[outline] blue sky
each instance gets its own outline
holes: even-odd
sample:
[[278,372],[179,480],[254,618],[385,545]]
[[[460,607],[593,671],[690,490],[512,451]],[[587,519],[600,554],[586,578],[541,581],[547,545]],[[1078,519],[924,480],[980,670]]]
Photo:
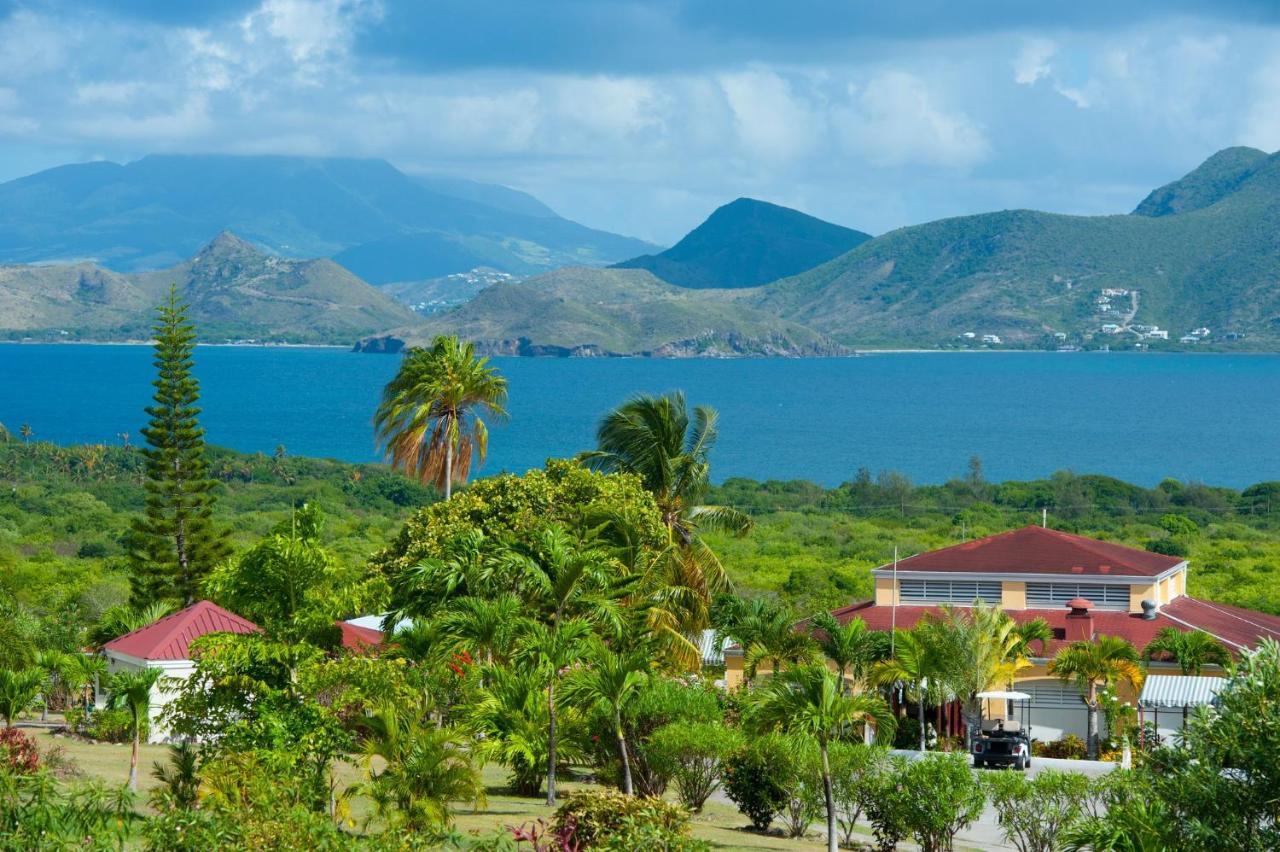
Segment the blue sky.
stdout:
[[135,158],[151,152],[281,153],[383,157],[408,171],[448,173],[516,185],[584,223],[663,242],[674,241],[716,206],[743,194],[763,198],[874,233],[934,218],[1017,206],[1083,214],[1128,212],[1151,187],[1172,180],[1224,146],[1240,144],[1280,150],[1280,2],[1119,1],[1034,4],[1023,0],[853,2],[721,0],[261,0],[219,3],[0,0],[0,180],[70,161]]

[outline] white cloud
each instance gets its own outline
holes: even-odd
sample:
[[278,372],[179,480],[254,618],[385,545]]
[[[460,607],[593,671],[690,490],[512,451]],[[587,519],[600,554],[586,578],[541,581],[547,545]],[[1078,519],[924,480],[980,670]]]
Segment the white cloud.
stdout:
[[1057,51],[1057,44],[1050,39],[1033,38],[1025,41],[1013,63],[1015,82],[1020,85],[1033,85],[1039,80],[1050,75],[1053,71],[1049,61]]
[[886,72],[873,77],[863,88],[850,90],[852,105],[834,112],[844,142],[879,166],[921,165],[965,169],[985,160],[990,151],[990,145],[981,127],[963,112],[949,111],[941,106],[921,78],[902,72]]
[[733,115],[739,141],[748,152],[771,161],[786,161],[802,156],[813,148],[819,136],[823,134],[823,119],[812,107],[794,92],[791,83],[777,72],[766,70],[751,70],[720,76],[719,82]]

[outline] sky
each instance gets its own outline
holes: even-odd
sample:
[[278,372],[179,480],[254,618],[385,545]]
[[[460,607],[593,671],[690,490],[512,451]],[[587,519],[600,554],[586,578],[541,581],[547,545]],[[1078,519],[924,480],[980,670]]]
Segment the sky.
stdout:
[[267,153],[385,158],[408,172],[452,174],[529,190],[563,215],[594,226],[670,245],[716,207],[740,196],[761,198],[876,234],[931,219],[1020,206],[1080,214],[1127,213],[1151,189],[1188,171],[1216,150],[1236,144],[1280,150],[1280,1],[1084,0],[1048,4],[1019,0],[898,0],[882,3],[841,0],[272,0],[187,3],[168,0],[0,0],[0,181],[69,162],[104,158],[123,162],[151,153]]

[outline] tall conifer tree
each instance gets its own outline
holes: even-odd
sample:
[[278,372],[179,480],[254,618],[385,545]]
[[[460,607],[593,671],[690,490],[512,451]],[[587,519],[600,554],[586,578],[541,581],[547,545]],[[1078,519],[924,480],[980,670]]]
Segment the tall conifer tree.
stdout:
[[192,604],[198,597],[202,580],[215,563],[231,554],[224,533],[217,530],[212,519],[214,481],[208,475],[203,431],[198,424],[199,384],[192,374],[195,330],[187,315],[187,308],[173,286],[166,302],[158,308],[158,318],[154,328],[156,377],[154,404],[145,410],[151,420],[142,432],[148,446],[143,449],[147,462],[145,514],[134,521],[130,538],[131,580],[135,604],[141,605],[164,598]]

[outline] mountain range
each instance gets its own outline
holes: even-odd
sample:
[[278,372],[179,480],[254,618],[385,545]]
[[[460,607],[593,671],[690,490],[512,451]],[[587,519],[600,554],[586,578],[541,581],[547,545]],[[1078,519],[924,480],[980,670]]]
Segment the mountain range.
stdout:
[[656,248],[642,241],[589,228],[561,217],[532,196],[504,187],[445,177],[412,177],[382,160],[269,156],[151,155],[130,163],[94,162],[62,166],[0,184],[0,263],[89,261],[119,272],[162,268],[182,261],[220,231],[229,230],[273,254],[293,258],[330,257],[372,283],[422,280],[483,266],[523,275],[568,265],[606,265]]
[[173,284],[188,303],[202,341],[251,339],[257,341],[300,343],[345,343],[382,329],[418,322],[417,314],[329,259],[293,260],[270,255],[230,233],[222,233],[187,260],[166,269],[121,273],[88,263],[0,266],[0,339],[149,340],[155,309]]

